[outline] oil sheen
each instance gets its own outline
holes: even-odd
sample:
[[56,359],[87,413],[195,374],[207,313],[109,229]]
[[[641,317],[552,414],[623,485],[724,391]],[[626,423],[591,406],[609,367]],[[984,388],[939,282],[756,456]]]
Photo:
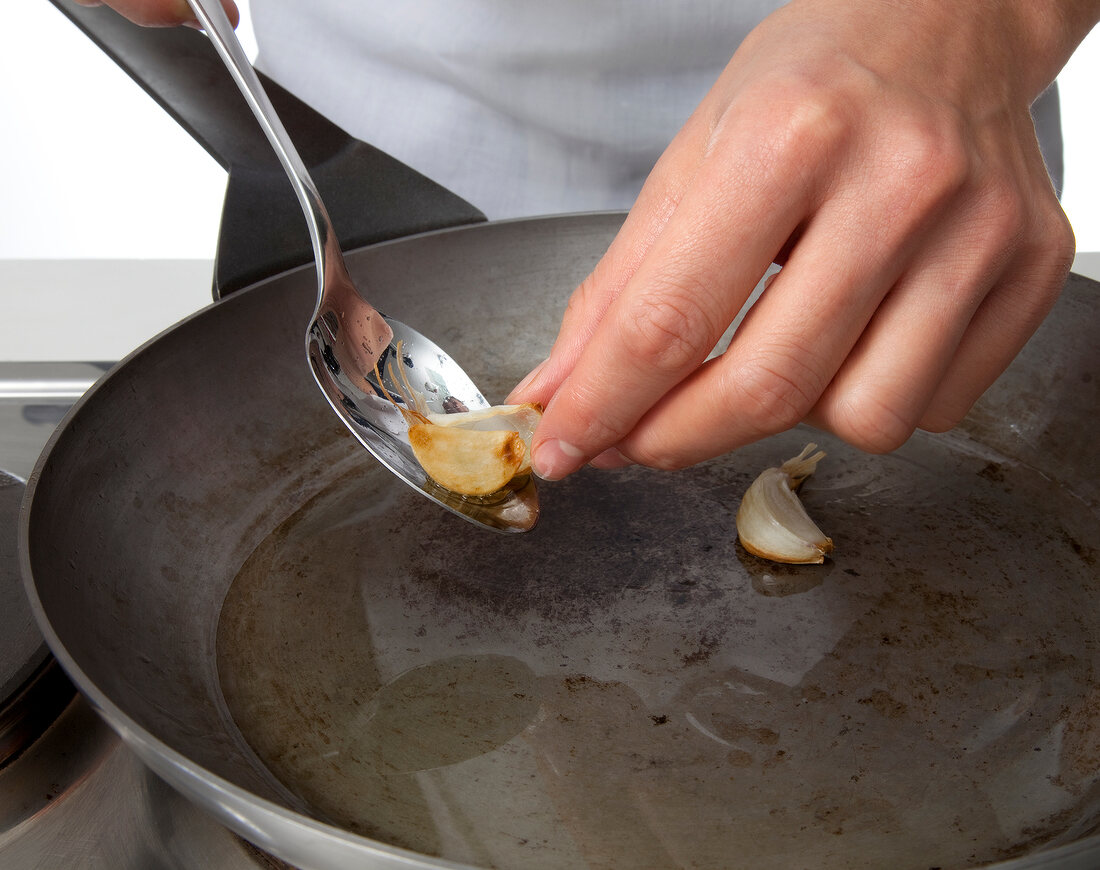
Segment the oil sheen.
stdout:
[[541,490],[543,519],[531,534],[506,536],[478,530],[431,504],[365,459],[272,530],[242,567],[224,602],[218,633],[218,672],[229,712],[256,759],[298,810],[386,844],[477,866],[538,868],[957,867],[1004,858],[1086,834],[1099,821],[1100,693],[1097,672],[1097,520],[1072,494],[1034,473],[958,441],[918,436],[891,457],[868,457],[825,439],[828,456],[801,492],[809,512],[837,546],[824,566],[777,566],[739,549],[733,519],[740,495],[761,470],[800,450],[806,433],[792,433],[685,472],[586,472]]

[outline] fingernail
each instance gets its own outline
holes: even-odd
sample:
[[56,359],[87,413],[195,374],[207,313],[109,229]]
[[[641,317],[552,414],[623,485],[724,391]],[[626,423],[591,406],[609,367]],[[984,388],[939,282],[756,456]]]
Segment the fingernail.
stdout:
[[577,470],[583,463],[583,452],[569,443],[556,439],[550,439],[541,443],[535,448],[532,460],[532,467],[536,476],[549,481],[556,481]]
[[593,467],[602,470],[612,470],[627,467],[635,464],[632,460],[628,458],[615,448],[609,448],[591,460],[588,464]]
[[512,397],[521,394],[526,388],[530,386],[549,361],[549,359],[545,359],[527,374],[510,393],[505,402],[512,403]]
[[196,19],[192,19],[181,22],[183,26],[188,27],[195,30],[202,31],[204,30],[200,22]]

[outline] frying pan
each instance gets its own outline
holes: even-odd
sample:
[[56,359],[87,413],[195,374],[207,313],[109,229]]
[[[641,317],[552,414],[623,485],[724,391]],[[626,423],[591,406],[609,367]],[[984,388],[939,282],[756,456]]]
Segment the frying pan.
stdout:
[[[966,867],[1095,867],[1100,860],[1100,568],[1099,464],[1092,434],[1100,401],[1100,300],[1095,283],[1073,275],[1049,320],[955,433],[916,436],[890,456],[865,456],[830,437],[800,428],[683,472],[585,472],[542,490],[543,521],[524,537],[482,536],[402,486],[349,439],[316,390],[301,358],[301,332],[314,298],[313,273],[307,265],[254,280],[135,351],[86,395],[57,430],[31,477],[20,521],[21,560],[30,598],[50,646],[81,691],[153,770],[255,845],[299,867]],[[378,307],[435,335],[496,399],[548,351],[566,296],[606,248],[623,216],[598,214],[458,226],[357,248],[348,266]],[[756,559],[737,546],[733,518],[740,495],[759,471],[792,455],[813,438],[829,455],[802,493],[811,513],[838,545],[826,566],[783,567]],[[476,220],[476,211],[445,194],[442,223]]]

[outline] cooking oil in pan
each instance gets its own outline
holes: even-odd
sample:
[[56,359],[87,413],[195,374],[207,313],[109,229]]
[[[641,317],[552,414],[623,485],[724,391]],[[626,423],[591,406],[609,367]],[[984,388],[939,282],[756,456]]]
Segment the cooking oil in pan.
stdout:
[[483,867],[914,867],[974,865],[1082,836],[1100,821],[1100,681],[1096,680],[1098,579],[1095,518],[1042,476],[945,439],[920,436],[892,457],[868,457],[829,442],[829,459],[801,493],[815,519],[838,543],[833,560],[823,566],[782,567],[759,561],[737,548],[733,520],[740,494],[760,470],[802,446],[794,433],[684,473],[586,473],[542,489],[543,521],[527,536],[489,535],[440,510],[370,464],[343,476],[272,532],[243,567],[225,600],[218,635],[220,679],[231,714],[260,763],[315,816],[392,845]]

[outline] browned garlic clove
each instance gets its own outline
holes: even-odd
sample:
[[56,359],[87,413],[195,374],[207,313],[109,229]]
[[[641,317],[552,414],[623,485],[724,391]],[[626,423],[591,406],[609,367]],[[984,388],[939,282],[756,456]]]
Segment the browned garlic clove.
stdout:
[[453,414],[424,414],[409,429],[410,446],[427,474],[440,485],[459,494],[473,496],[487,496],[501,490],[515,478],[530,472],[530,444],[534,429],[541,417],[541,408],[535,404],[500,406]]
[[526,449],[526,462],[520,470],[520,474],[530,469],[531,443],[534,431],[542,415],[541,405],[531,403],[520,405],[500,405],[461,413],[441,414],[429,413],[425,415],[427,421],[435,425],[473,430],[492,431],[506,430],[517,432]]
[[[444,488],[465,496],[489,496],[502,490],[514,480],[530,473],[531,439],[542,414],[542,406],[534,403],[499,406],[441,414],[431,412],[423,395],[413,388],[403,368],[398,365],[396,374],[391,360],[386,367],[389,381],[403,401],[399,404],[387,389],[376,361],[373,373],[383,395],[396,406],[408,425],[409,442],[415,456],[428,476]],[[395,356],[402,357],[401,344],[399,340]]]
[[516,432],[471,430],[454,427],[443,427],[425,423],[411,426],[409,430],[409,440],[417,459],[430,477],[445,488],[464,495],[483,496],[499,491],[512,480],[525,460],[526,452],[522,441]]
[[800,453],[777,468],[769,468],[759,475],[744,495],[736,517],[736,526],[741,543],[750,553],[773,561],[794,564],[820,564],[833,549],[833,543],[810,518],[795,492],[804,480],[812,473],[825,454],[822,450],[812,454],[817,445],[810,442]]

